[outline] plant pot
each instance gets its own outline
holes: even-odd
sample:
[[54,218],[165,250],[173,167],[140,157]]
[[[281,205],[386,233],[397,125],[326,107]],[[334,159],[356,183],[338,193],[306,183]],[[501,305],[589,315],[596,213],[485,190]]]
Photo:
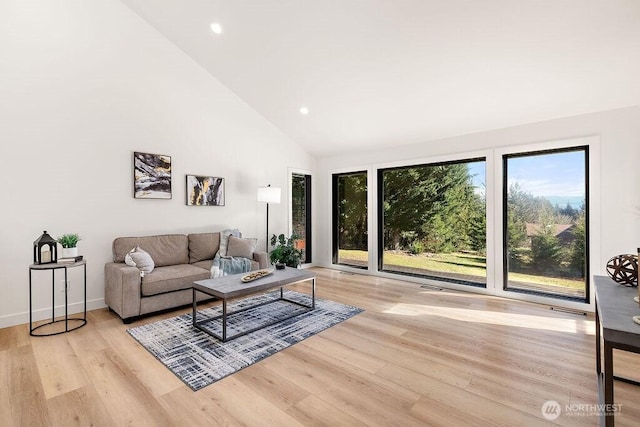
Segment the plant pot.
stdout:
[[74,248],[63,248],[62,251],[62,257],[65,258],[70,258],[77,257],[78,255],[78,248],[76,247],[72,247]]
[[285,269],[286,265],[283,263],[278,262],[275,264],[275,268],[280,270]]

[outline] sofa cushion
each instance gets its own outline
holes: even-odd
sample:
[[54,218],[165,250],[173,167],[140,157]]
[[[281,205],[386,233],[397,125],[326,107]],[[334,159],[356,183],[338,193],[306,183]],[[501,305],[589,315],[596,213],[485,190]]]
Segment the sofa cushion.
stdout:
[[205,269],[209,271],[210,271],[211,267],[212,267],[213,261],[212,259],[208,260],[204,260],[196,262],[195,262],[192,264],[191,265]]
[[220,232],[214,233],[196,233],[188,235],[189,253],[189,262],[193,263],[205,260],[209,260],[213,259],[219,248],[220,244]]
[[233,257],[241,257],[251,259],[253,259],[253,254],[256,248],[257,244],[257,239],[241,238],[236,237],[232,235],[229,238],[227,250],[227,255]]
[[186,235],[176,234],[170,235],[163,235],[140,237],[120,237],[115,239],[113,243],[113,258],[114,262],[123,262],[126,255],[132,248],[139,247],[150,254],[155,263],[156,267],[189,263],[188,239]]
[[142,296],[150,296],[178,290],[187,289],[191,288],[193,281],[210,278],[210,271],[188,264],[182,264],[180,265],[173,265],[161,267],[157,267],[153,272],[146,275],[142,279],[141,290]]

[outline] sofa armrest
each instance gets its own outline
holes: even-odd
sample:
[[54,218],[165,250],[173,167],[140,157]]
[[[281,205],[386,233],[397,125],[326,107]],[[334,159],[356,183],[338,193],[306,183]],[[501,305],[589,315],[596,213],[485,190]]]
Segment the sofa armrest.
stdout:
[[141,306],[140,302],[141,298],[141,279],[140,272],[136,267],[132,267],[122,263],[107,263],[105,266],[105,303],[124,320],[130,318],[135,317],[140,315]]
[[265,252],[253,252],[253,260],[259,263],[259,268],[262,269],[268,268],[270,265],[268,254]]

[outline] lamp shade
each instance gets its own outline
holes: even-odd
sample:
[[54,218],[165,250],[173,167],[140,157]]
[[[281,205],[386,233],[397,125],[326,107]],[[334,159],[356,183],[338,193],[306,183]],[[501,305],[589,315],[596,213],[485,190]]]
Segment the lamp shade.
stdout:
[[257,192],[257,199],[259,202],[274,203],[278,204],[281,200],[281,189],[276,187],[267,186],[265,187],[258,187]]

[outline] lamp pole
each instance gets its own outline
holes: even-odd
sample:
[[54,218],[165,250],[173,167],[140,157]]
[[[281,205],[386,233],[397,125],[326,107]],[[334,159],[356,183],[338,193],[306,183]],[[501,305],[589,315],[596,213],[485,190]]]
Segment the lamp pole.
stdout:
[[269,203],[280,203],[281,197],[281,189],[273,186],[272,188],[270,184],[265,187],[259,187],[257,193],[257,200],[261,202],[266,202],[266,239],[265,246],[267,253],[269,248],[269,232],[268,228],[269,224]]
[[269,233],[268,229],[269,221],[269,202],[267,202],[266,205],[266,234],[265,247],[267,254],[269,251]]

